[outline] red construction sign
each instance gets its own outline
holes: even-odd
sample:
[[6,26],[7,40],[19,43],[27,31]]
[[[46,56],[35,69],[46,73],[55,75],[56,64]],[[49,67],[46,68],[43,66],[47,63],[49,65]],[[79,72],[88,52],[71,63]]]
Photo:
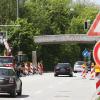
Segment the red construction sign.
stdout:
[[100,65],[100,41],[98,41],[95,45],[93,50],[93,54],[94,60],[97,65]]
[[95,20],[94,21],[89,30],[87,33],[88,36],[100,36],[100,13],[98,13]]

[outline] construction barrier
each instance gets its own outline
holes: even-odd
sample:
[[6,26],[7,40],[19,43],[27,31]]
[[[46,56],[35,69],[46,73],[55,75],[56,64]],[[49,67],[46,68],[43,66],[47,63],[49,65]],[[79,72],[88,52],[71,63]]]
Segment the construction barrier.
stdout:
[[30,73],[34,74],[33,73],[33,67],[31,62],[30,64]]
[[97,95],[100,95],[100,73],[96,73],[96,87]]
[[24,70],[24,74],[27,75],[29,74],[29,67],[28,69],[27,63],[25,63]]
[[38,70],[38,74],[42,75],[43,73],[43,65],[42,64],[38,62],[38,68],[37,66]]
[[94,63],[92,63],[91,66],[90,78],[91,79],[95,79],[95,72]]
[[95,71],[96,83],[96,87],[97,95],[100,95],[100,66],[99,65],[95,65]]
[[82,79],[86,79],[86,64],[83,64],[82,67],[83,68],[82,75]]
[[93,68],[91,68],[90,77],[90,79],[95,79],[95,69]]

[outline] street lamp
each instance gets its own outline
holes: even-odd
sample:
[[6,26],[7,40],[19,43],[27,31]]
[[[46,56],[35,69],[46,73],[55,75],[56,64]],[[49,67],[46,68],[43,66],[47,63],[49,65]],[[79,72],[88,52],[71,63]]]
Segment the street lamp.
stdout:
[[19,17],[19,0],[16,0],[17,4],[17,20]]

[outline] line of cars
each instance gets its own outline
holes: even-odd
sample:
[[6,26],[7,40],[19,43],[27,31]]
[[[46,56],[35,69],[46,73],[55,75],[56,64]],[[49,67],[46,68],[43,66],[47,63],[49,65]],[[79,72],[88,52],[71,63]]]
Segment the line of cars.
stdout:
[[[84,61],[76,61],[74,65],[74,67],[72,67],[70,63],[58,63],[54,68],[54,76],[63,75],[70,75],[68,76],[73,77],[73,72],[76,72],[74,73],[78,72],[82,72],[83,70],[82,66],[84,63]],[[86,62],[86,66],[87,70],[86,68],[87,72],[91,70],[90,65],[91,62]]]

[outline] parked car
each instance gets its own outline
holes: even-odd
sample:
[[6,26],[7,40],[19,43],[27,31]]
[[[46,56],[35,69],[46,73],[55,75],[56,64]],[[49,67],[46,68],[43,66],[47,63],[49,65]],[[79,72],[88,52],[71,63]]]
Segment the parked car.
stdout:
[[76,61],[74,65],[74,71],[75,73],[80,72],[84,71],[83,70],[82,66],[84,63],[84,61]]
[[22,93],[22,82],[20,78],[19,77],[19,73],[18,72],[14,72],[16,71],[11,67],[5,67],[1,66],[3,67],[0,66],[0,93],[7,93],[11,95],[12,97],[16,97],[16,94],[19,95],[23,94]]
[[63,75],[70,75],[68,76],[73,77],[73,70],[70,63],[58,63],[54,68],[54,76]]

